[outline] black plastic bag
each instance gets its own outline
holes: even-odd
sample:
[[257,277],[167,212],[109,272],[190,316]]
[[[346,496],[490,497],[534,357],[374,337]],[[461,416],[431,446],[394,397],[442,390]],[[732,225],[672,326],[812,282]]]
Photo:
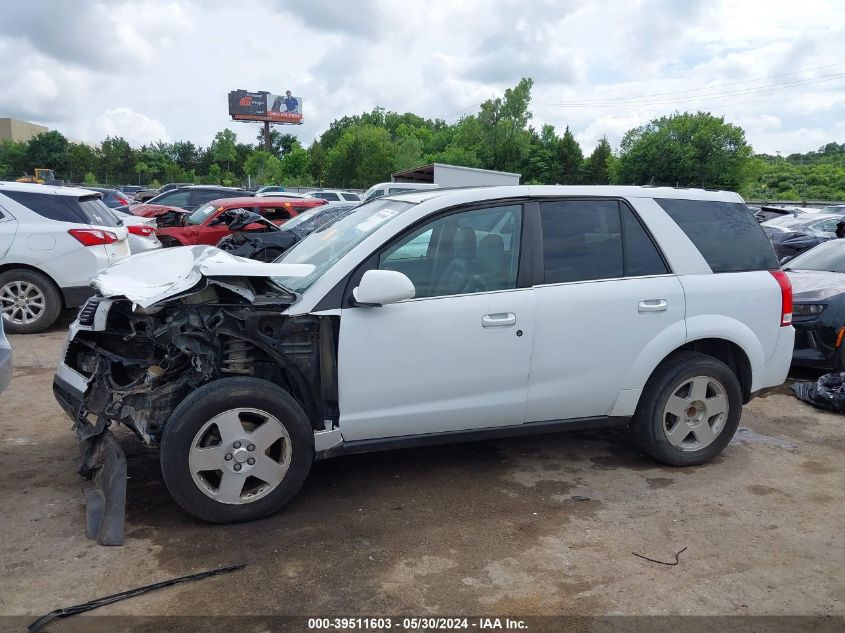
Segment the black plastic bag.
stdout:
[[795,382],[791,387],[797,398],[818,407],[840,413],[845,413],[845,372],[837,372],[823,375],[815,383],[807,382]]

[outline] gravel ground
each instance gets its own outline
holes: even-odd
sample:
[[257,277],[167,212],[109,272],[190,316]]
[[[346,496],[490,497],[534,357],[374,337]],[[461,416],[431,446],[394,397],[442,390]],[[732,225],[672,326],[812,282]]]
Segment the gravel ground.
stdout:
[[[639,453],[624,432],[581,432],[345,457],[316,464],[303,490],[283,512],[262,521],[232,526],[209,526],[189,517],[172,502],[158,472],[157,454],[123,430],[117,434],[128,456],[129,473],[126,544],[116,548],[101,547],[84,537],[84,507],[76,473],[78,452],[69,421],[52,398],[51,383],[55,361],[64,333],[61,325],[46,334],[11,337],[16,365],[12,385],[0,398],[0,445],[3,536],[0,545],[0,615],[32,616],[132,587],[225,564],[247,562],[245,571],[171,588],[98,610],[101,615],[406,614],[546,615],[551,614],[758,614],[845,615],[845,502],[845,417],[815,410],[782,389],[747,406],[736,438],[725,452],[709,465],[683,469],[662,467]],[[634,552],[669,562],[684,547],[678,566],[662,566],[634,556]]]

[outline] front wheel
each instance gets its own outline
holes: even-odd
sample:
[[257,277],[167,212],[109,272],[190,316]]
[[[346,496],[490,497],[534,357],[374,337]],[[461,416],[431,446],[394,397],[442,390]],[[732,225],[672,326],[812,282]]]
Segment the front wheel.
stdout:
[[312,429],[305,413],[292,396],[273,383],[251,377],[237,377],[213,381],[193,392],[172,413],[163,432],[160,459],[164,480],[172,496],[186,511],[200,519],[214,523],[242,522],[264,517],[281,509],[300,488],[308,475],[314,456]]
[[676,353],[661,364],[649,379],[643,392],[631,425],[635,440],[646,453],[661,462],[675,466],[695,465],[709,461],[727,446],[737,429],[741,415],[742,403],[741,387],[734,372],[719,360],[701,353],[684,351]]

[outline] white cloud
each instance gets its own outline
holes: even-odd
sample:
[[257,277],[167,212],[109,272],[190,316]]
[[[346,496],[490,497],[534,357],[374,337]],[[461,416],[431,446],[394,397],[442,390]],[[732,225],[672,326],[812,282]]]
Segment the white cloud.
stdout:
[[161,122],[124,106],[107,110],[96,118],[96,128],[99,133],[98,136],[121,136],[133,145],[140,145],[160,140],[165,142],[173,140]]
[[453,121],[528,75],[535,79],[532,125],[570,126],[587,154],[603,134],[616,146],[627,129],[676,110],[708,110],[744,127],[754,149],[789,152],[812,149],[822,142],[844,140],[840,121],[845,120],[845,64],[840,48],[845,35],[840,3],[833,0],[757,0],[738,3],[727,0],[607,0],[494,0],[434,1],[420,8],[399,0],[356,2],[283,0],[244,7],[219,0],[123,0],[83,3],[38,3],[16,0],[5,3],[0,35],[0,116],[11,115],[49,124],[72,136],[96,143],[111,132],[144,142],[160,138],[187,139],[206,146],[222,127],[234,128],[242,141],[253,142],[259,126],[231,123],[226,111],[226,92],[238,88],[278,91],[290,88],[304,98],[305,125],[290,128],[306,145],[334,119],[377,107]]

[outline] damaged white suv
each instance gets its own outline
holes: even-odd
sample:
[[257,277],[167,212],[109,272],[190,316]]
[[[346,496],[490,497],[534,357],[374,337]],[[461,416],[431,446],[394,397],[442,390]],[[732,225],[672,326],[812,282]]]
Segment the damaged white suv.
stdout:
[[249,520],[277,511],[299,490],[315,459],[362,451],[611,425],[629,425],[642,450],[661,462],[681,466],[702,463],[722,451],[736,431],[743,404],[761,390],[784,382],[792,353],[791,290],[763,231],[737,194],[667,188],[520,186],[422,191],[377,199],[312,234],[271,265],[241,259],[210,247],[190,247],[140,254],[98,276],[99,294],[84,305],[71,329],[53,388],[86,444],[84,472],[122,502],[121,453],[108,428],[111,423],[125,424],[145,442],[159,446],[164,479],[175,500],[191,514],[213,523]]

